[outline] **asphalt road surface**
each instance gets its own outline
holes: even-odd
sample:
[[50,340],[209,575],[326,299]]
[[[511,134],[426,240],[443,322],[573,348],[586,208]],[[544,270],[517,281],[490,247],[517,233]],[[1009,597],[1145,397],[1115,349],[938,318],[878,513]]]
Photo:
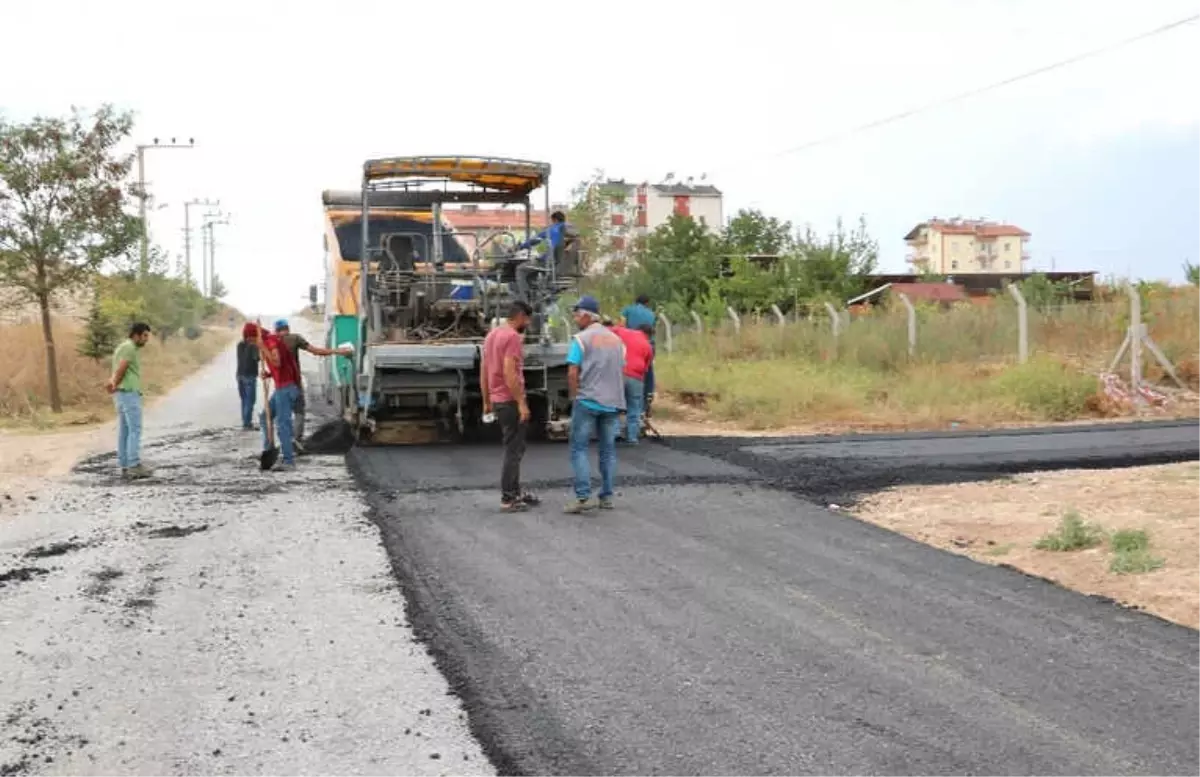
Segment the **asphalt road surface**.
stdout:
[[525,459],[525,477],[545,488],[543,507],[517,516],[498,513],[497,448],[359,448],[350,455],[407,596],[414,624],[471,710],[472,729],[502,772],[591,774],[1193,774],[1200,773],[1197,632],[1020,574],[931,548],[825,508],[827,502],[893,483],[979,479],[1017,470],[1195,459],[1200,457],[1198,427],[1193,423],[987,435],[916,435],[807,441],[694,439],[620,450],[617,510],[584,516],[563,515],[569,469],[563,445],[533,446]]
[[890,483],[980,478],[1015,469],[1197,459],[1196,424],[1045,435],[915,436],[853,440],[690,440],[621,450],[617,510],[586,516],[562,515],[569,471],[563,444],[531,446],[524,469],[547,498],[542,508],[520,515],[499,514],[497,447],[357,449],[348,457],[309,457],[289,475],[257,472],[257,436],[239,432],[231,353],[148,414],[146,460],[160,472],[153,482],[119,483],[111,453],[83,461],[69,480],[0,525],[0,774],[353,773],[798,773],[1197,774],[1197,632],[921,545],[822,507]]

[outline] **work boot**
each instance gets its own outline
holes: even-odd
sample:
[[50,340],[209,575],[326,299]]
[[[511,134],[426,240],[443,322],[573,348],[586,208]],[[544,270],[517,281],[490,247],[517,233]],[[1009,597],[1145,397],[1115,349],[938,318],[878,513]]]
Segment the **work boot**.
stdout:
[[296,468],[295,462],[291,463],[280,461],[272,469],[272,471],[279,472],[287,472],[294,471]]
[[564,508],[564,512],[570,514],[580,514],[597,508],[598,504],[596,500],[589,499],[575,499],[568,503]]
[[127,479],[144,479],[152,477],[153,471],[141,464],[139,464],[123,470],[122,475]]
[[600,509],[604,509],[609,510],[614,509],[614,505],[612,497],[604,497],[599,499],[598,506]]

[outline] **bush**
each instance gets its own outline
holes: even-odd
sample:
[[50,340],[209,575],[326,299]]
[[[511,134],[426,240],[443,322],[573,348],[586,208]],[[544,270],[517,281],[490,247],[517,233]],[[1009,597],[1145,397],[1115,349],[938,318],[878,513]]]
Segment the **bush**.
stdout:
[[1089,407],[1089,400],[1096,395],[1098,387],[1097,379],[1053,360],[1044,358],[1031,360],[1025,364],[1015,366],[997,375],[995,379],[996,387],[1001,393],[1011,395],[1016,405],[1028,411],[1040,419],[1050,421],[1065,421],[1084,415]]
[[1122,575],[1147,573],[1160,568],[1165,564],[1164,559],[1152,556],[1149,552],[1149,536],[1145,530],[1122,530],[1114,533],[1110,539],[1110,546],[1114,554],[1109,567],[1111,573]]
[[1036,549],[1061,552],[1085,549],[1097,546],[1103,542],[1103,530],[1097,525],[1084,522],[1078,512],[1072,510],[1063,515],[1056,530],[1045,535],[1034,544]]

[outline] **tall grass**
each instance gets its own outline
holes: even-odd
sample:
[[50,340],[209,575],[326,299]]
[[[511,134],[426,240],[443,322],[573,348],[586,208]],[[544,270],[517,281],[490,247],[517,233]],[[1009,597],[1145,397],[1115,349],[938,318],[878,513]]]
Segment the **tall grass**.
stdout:
[[[50,417],[46,351],[40,325],[36,324],[0,325],[0,363],[4,368],[0,381],[0,422],[34,423],[38,425],[52,425],[56,419]],[[103,385],[112,371],[109,359],[92,360],[76,353],[83,328],[68,320],[56,319],[53,325],[58,369],[58,378],[66,421],[97,420],[110,416],[112,402]],[[236,332],[221,329],[206,331],[199,339],[171,338],[165,345],[153,337],[142,353],[143,383],[148,396],[163,393],[214,356],[234,338]]]
[[[719,420],[735,421],[752,429],[810,422],[852,422],[865,426],[925,425],[949,422],[1059,421],[1106,412],[1107,404],[1098,394],[1098,374],[1106,369],[1121,343],[1129,320],[1127,301],[1063,305],[1029,312],[1030,361],[1018,365],[1018,322],[1015,304],[999,298],[985,304],[965,304],[949,309],[919,307],[916,351],[909,355],[907,315],[903,308],[876,309],[855,318],[835,339],[828,316],[779,324],[744,316],[739,332],[729,323],[700,332],[683,330],[674,332],[674,353],[666,354],[661,330],[657,371],[662,389],[708,392],[708,413]],[[1193,286],[1154,296],[1144,308],[1148,331],[1194,390],[1197,386],[1200,343],[1200,300]],[[1148,358],[1145,374],[1151,381],[1162,378],[1161,370]]]

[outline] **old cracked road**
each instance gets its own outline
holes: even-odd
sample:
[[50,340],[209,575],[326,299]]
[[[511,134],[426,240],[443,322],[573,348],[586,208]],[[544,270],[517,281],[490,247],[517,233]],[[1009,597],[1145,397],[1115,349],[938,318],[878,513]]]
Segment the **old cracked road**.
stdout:
[[920,435],[844,440],[694,440],[621,452],[618,510],[582,518],[560,514],[568,468],[562,446],[533,446],[523,469],[544,489],[545,506],[513,517],[496,511],[497,451],[491,447],[358,449],[347,458],[311,458],[286,478],[257,473],[251,459],[257,442],[235,433],[236,400],[226,359],[151,414],[158,436],[147,455],[163,472],[153,484],[119,486],[103,456],[84,462],[69,482],[0,529],[0,689],[5,717],[0,766],[15,773],[461,773],[465,772],[699,774],[1193,774],[1200,773],[1197,633],[1020,575],[939,551],[821,507],[889,483],[986,477],[1017,469],[1196,459],[1198,430],[1194,424],[995,435]]

